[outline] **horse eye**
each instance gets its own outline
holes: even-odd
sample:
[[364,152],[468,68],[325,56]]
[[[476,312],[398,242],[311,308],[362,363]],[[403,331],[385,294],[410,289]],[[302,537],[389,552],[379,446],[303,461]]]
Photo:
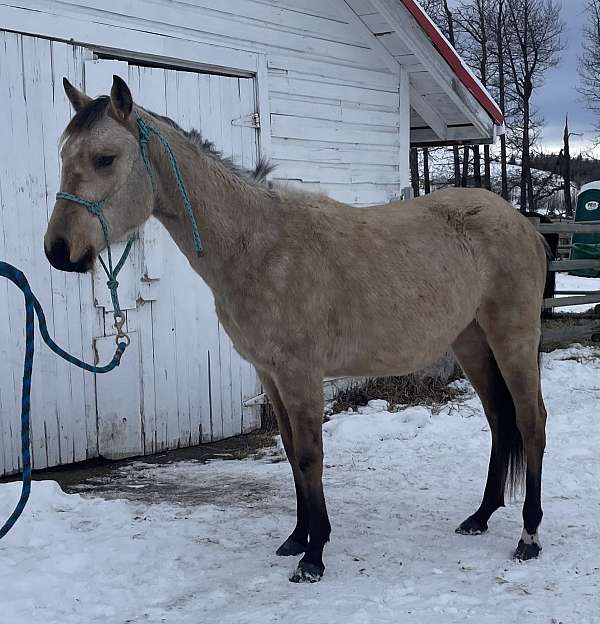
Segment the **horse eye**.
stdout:
[[115,158],[115,156],[102,155],[97,157],[96,158],[94,163],[97,168],[102,168],[109,167],[113,162]]

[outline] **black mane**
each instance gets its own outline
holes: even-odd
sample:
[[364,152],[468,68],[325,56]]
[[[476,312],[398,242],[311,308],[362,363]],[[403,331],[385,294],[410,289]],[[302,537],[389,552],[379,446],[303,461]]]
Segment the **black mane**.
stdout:
[[189,130],[185,130],[171,118],[149,111],[145,111],[151,116],[169,125],[180,133],[191,142],[203,153],[219,161],[224,164],[235,174],[249,181],[265,185],[267,176],[274,170],[275,166],[267,159],[261,155],[253,171],[242,168],[237,165],[229,158],[224,156],[210,140],[203,138],[201,132],[193,128]]

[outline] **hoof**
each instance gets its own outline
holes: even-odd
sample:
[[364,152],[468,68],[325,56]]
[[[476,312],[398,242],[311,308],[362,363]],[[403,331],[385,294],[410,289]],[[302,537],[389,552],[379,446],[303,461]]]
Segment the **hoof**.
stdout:
[[514,559],[521,561],[526,561],[532,559],[538,558],[539,555],[542,549],[541,546],[536,543],[526,543],[522,538],[519,542],[514,554]]
[[289,580],[294,583],[314,583],[320,581],[324,572],[324,564],[315,564],[301,561]]
[[281,556],[296,556],[301,554],[305,552],[307,545],[301,543],[294,540],[290,537],[276,550],[276,555]]
[[459,527],[454,531],[458,534],[467,535],[479,535],[484,533],[488,531],[488,526],[486,522],[482,522],[478,520],[473,516],[471,516],[461,523]]

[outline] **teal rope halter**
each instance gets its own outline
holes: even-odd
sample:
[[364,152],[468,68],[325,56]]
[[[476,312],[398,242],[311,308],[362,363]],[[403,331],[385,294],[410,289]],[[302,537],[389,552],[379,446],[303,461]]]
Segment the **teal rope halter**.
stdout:
[[102,211],[106,199],[99,201],[88,200],[73,194],[65,192],[59,192],[55,195],[57,199],[62,199],[82,205],[93,215],[99,219],[107,247],[108,267],[100,255],[98,257],[105,272],[108,278],[107,285],[110,293],[114,311],[115,327],[117,330],[117,343],[121,338],[129,342],[129,337],[123,332],[124,316],[120,307],[118,296],[118,289],[119,283],[116,279],[126,260],[131,250],[134,238],[130,238],[122,255],[117,265],[113,267],[113,262],[108,230],[108,225]]

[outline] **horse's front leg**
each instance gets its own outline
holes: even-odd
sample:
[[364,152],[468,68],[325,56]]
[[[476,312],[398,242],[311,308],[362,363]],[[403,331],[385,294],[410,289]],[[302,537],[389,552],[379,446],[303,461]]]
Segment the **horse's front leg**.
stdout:
[[308,545],[309,523],[308,508],[304,496],[302,486],[302,476],[295,455],[291,428],[288,415],[274,380],[267,372],[259,371],[259,378],[275,412],[279,430],[287,457],[292,469],[296,491],[297,507],[297,521],[296,526],[290,535],[281,546],[277,549],[276,554],[280,556],[295,556],[305,552]]
[[276,384],[287,413],[291,430],[294,455],[298,470],[300,490],[298,498],[305,506],[308,517],[309,540],[305,553],[296,570],[290,578],[291,582],[315,582],[320,580],[324,572],[323,549],[329,538],[331,529],[326,508],[322,484],[323,462],[322,428],[323,420],[323,400],[322,377],[283,374],[276,377]]

